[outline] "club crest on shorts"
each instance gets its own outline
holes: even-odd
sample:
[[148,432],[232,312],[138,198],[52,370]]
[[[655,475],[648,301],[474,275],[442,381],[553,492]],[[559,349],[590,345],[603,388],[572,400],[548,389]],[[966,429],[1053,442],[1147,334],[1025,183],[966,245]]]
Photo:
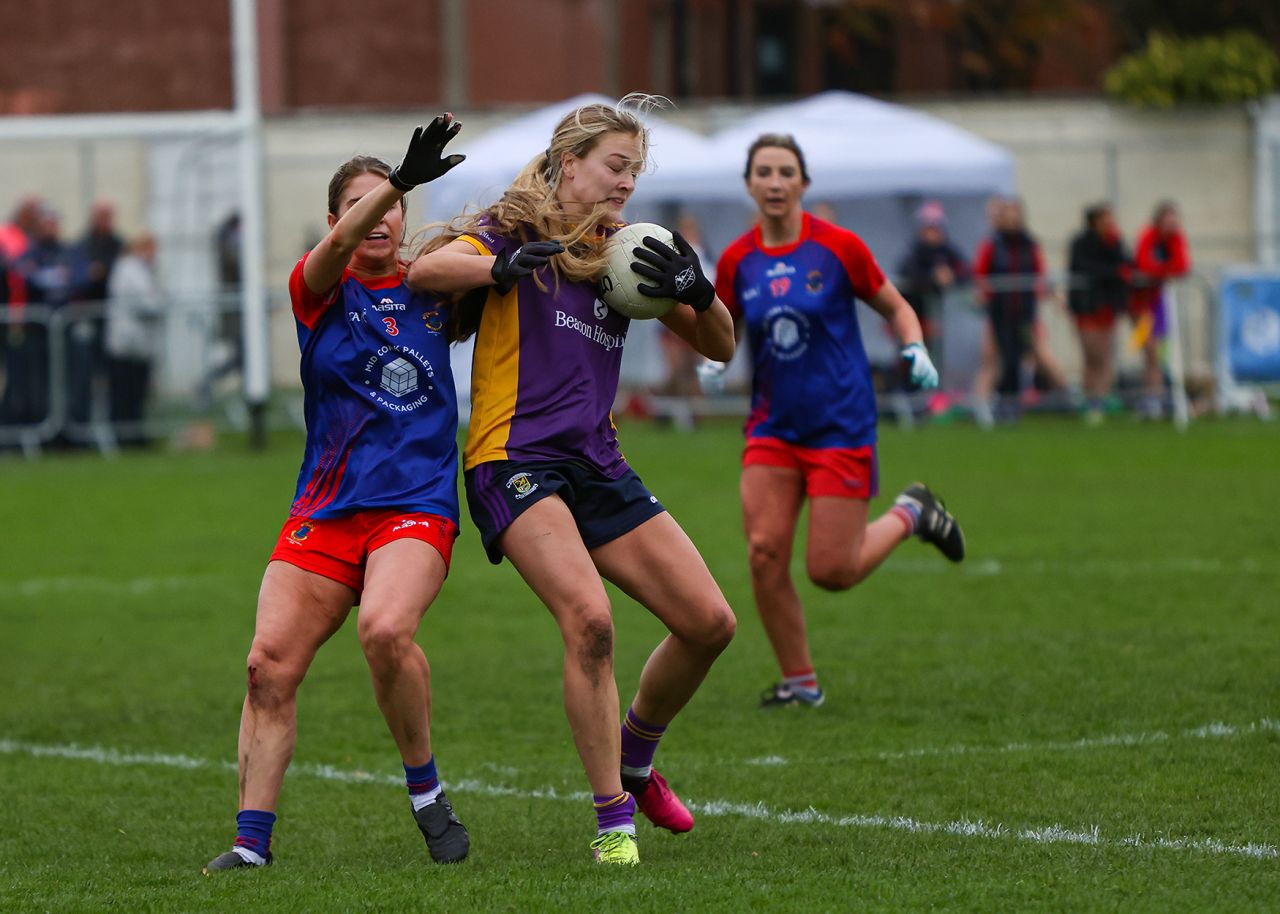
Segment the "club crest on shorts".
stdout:
[[505,487],[514,490],[516,500],[522,500],[539,488],[537,483],[533,482],[529,474],[525,472],[520,472],[510,477],[506,482]]
[[308,537],[314,529],[314,524],[306,520],[288,534],[288,540],[294,544],[301,545]]

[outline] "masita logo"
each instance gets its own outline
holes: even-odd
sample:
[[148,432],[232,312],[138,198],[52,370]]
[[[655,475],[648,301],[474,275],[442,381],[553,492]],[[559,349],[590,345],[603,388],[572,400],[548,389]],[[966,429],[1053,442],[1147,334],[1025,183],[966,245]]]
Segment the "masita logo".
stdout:
[[398,311],[405,312],[406,306],[402,303],[398,303],[391,299],[384,297],[376,304],[372,306],[374,310],[379,312]]
[[774,278],[792,275],[796,273],[796,269],[784,261],[778,261],[766,271],[766,276],[770,278]]

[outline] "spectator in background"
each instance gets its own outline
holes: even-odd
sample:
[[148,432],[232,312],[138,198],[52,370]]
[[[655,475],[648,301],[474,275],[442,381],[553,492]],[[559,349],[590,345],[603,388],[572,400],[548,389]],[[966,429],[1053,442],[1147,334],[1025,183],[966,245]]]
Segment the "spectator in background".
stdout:
[[72,276],[70,250],[62,239],[60,216],[52,207],[45,205],[40,208],[24,251],[17,259],[17,267],[27,285],[29,303],[45,305],[55,309],[63,307],[70,299]]
[[996,419],[991,407],[993,385],[998,395],[997,408],[1003,418],[1012,419],[1018,415],[1023,387],[1023,363],[1029,356],[1055,389],[1066,389],[1065,377],[1048,349],[1046,336],[1037,314],[1038,299],[1048,293],[1044,281],[1046,270],[1042,248],[1026,228],[1024,206],[1018,198],[993,198],[987,209],[994,231],[979,247],[973,270],[980,300],[988,316],[981,366],[975,379],[974,398],[975,417],[981,426],[990,427]]
[[107,287],[105,347],[108,365],[110,420],[121,445],[144,445],[149,440],[141,426],[150,389],[153,364],[159,352],[163,301],[154,270],[156,241],[153,235],[143,233],[133,241],[125,255],[119,258],[111,272]]
[[61,239],[61,228],[58,213],[42,203],[36,211],[24,251],[16,260],[14,266],[24,289],[27,306],[40,306],[43,311],[20,325],[21,342],[15,365],[10,365],[10,381],[15,387],[12,397],[5,393],[14,410],[6,419],[13,424],[34,424],[44,421],[49,414],[50,404],[49,376],[50,356],[48,315],[43,310],[57,311],[67,304],[71,289],[71,263],[69,250]]
[[1071,241],[1068,259],[1070,279],[1068,302],[1079,333],[1083,360],[1083,384],[1086,400],[1084,416],[1087,424],[1096,425],[1103,421],[1105,397],[1110,393],[1114,380],[1114,330],[1116,318],[1125,308],[1130,270],[1129,256],[1109,204],[1096,204],[1084,210],[1084,228]]
[[[98,200],[90,209],[88,226],[84,234],[70,250],[71,280],[70,300],[88,306],[101,306],[107,298],[109,274],[124,248],[124,241],[116,232],[114,222],[114,205],[108,200]],[[68,327],[67,372],[69,420],[84,425],[91,421],[94,379],[101,373],[103,328],[104,320],[102,313],[81,310]]]
[[1130,303],[1130,316],[1134,323],[1133,343],[1143,351],[1143,396],[1139,406],[1139,414],[1148,418],[1157,418],[1162,414],[1165,393],[1163,370],[1159,350],[1167,325],[1163,285],[1166,280],[1186,275],[1191,267],[1188,244],[1181,227],[1178,209],[1172,201],[1162,201],[1156,206],[1151,222],[1139,234],[1134,256],[1137,273]]
[[116,260],[124,251],[125,243],[115,230],[115,207],[109,200],[99,200],[91,207],[88,226],[85,233],[75,246],[72,253],[74,280],[73,299],[87,302],[103,302],[107,299],[109,275]]
[[0,323],[0,352],[3,356],[4,382],[3,397],[0,401],[0,424],[17,425],[39,421],[44,413],[44,406],[31,402],[44,388],[41,371],[47,371],[47,362],[32,364],[44,351],[45,343],[36,346],[22,317],[28,297],[26,282],[17,261],[25,254],[34,233],[42,203],[38,197],[26,196],[18,203],[9,222],[0,225],[0,302],[4,307],[6,320]]
[[214,388],[218,382],[242,368],[242,302],[239,296],[242,284],[241,253],[241,217],[239,211],[232,211],[217,227],[214,234],[214,245],[219,284],[219,295],[216,305],[214,338],[211,342],[212,351],[208,372],[201,382],[199,390],[199,399],[206,408],[212,403]]
[[0,225],[0,255],[5,257],[12,264],[25,252],[39,220],[39,215],[44,205],[38,196],[28,195],[20,200],[14,210],[10,221]]
[[938,200],[925,201],[915,214],[917,232],[909,249],[897,266],[897,272],[902,284],[902,292],[920,320],[926,346],[930,352],[938,352],[944,298],[949,288],[969,280],[971,273],[969,264],[948,239],[944,209]]

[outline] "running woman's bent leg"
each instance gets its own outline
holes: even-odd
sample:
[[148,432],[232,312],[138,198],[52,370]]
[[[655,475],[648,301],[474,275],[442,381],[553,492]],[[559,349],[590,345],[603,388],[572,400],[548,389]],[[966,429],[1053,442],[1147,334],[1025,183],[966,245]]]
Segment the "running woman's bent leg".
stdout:
[[869,523],[869,502],[863,498],[815,496],[810,499],[810,510],[808,528],[807,567],[810,579],[822,589],[837,591],[847,590],[870,575],[911,532],[896,514],[889,512]]
[[672,633],[657,646],[644,667],[632,709],[641,719],[665,727],[692,697],[713,663],[731,641],[736,629],[736,618],[693,543],[670,515],[664,512],[653,517],[623,535],[591,550],[591,557],[601,574],[659,618]]

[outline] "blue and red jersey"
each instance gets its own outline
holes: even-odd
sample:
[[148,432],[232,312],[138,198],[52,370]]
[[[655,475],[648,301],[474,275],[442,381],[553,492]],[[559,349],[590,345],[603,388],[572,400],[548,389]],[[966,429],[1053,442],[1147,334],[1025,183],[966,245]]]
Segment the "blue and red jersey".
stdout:
[[445,305],[433,295],[415,292],[405,284],[403,268],[396,276],[365,282],[346,270],[334,288],[322,296],[308,289],[303,278],[304,255],[290,275],[289,288],[299,339],[307,439],[291,515],[322,518],[379,508],[432,513],[458,521],[457,472],[457,401],[449,360]]
[[[492,289],[485,303],[475,343],[472,374],[472,409],[463,463],[467,471],[482,463],[498,460],[585,460],[608,478],[619,479],[626,471],[611,413],[618,387],[623,348],[630,321],[600,300],[594,282],[558,280],[548,266],[536,272],[545,289],[540,289],[532,276],[521,278],[505,296]],[[493,231],[484,221],[476,234],[460,236],[482,254],[513,253],[520,241]]]
[[800,238],[793,244],[776,248],[765,248],[758,225],[729,246],[717,264],[717,294],[735,317],[744,319],[753,360],[752,403],[745,427],[747,437],[769,437],[812,448],[856,448],[876,442],[877,411],[869,364],[858,325],[855,299],[870,300],[882,287],[886,278],[858,235],[804,213]]

